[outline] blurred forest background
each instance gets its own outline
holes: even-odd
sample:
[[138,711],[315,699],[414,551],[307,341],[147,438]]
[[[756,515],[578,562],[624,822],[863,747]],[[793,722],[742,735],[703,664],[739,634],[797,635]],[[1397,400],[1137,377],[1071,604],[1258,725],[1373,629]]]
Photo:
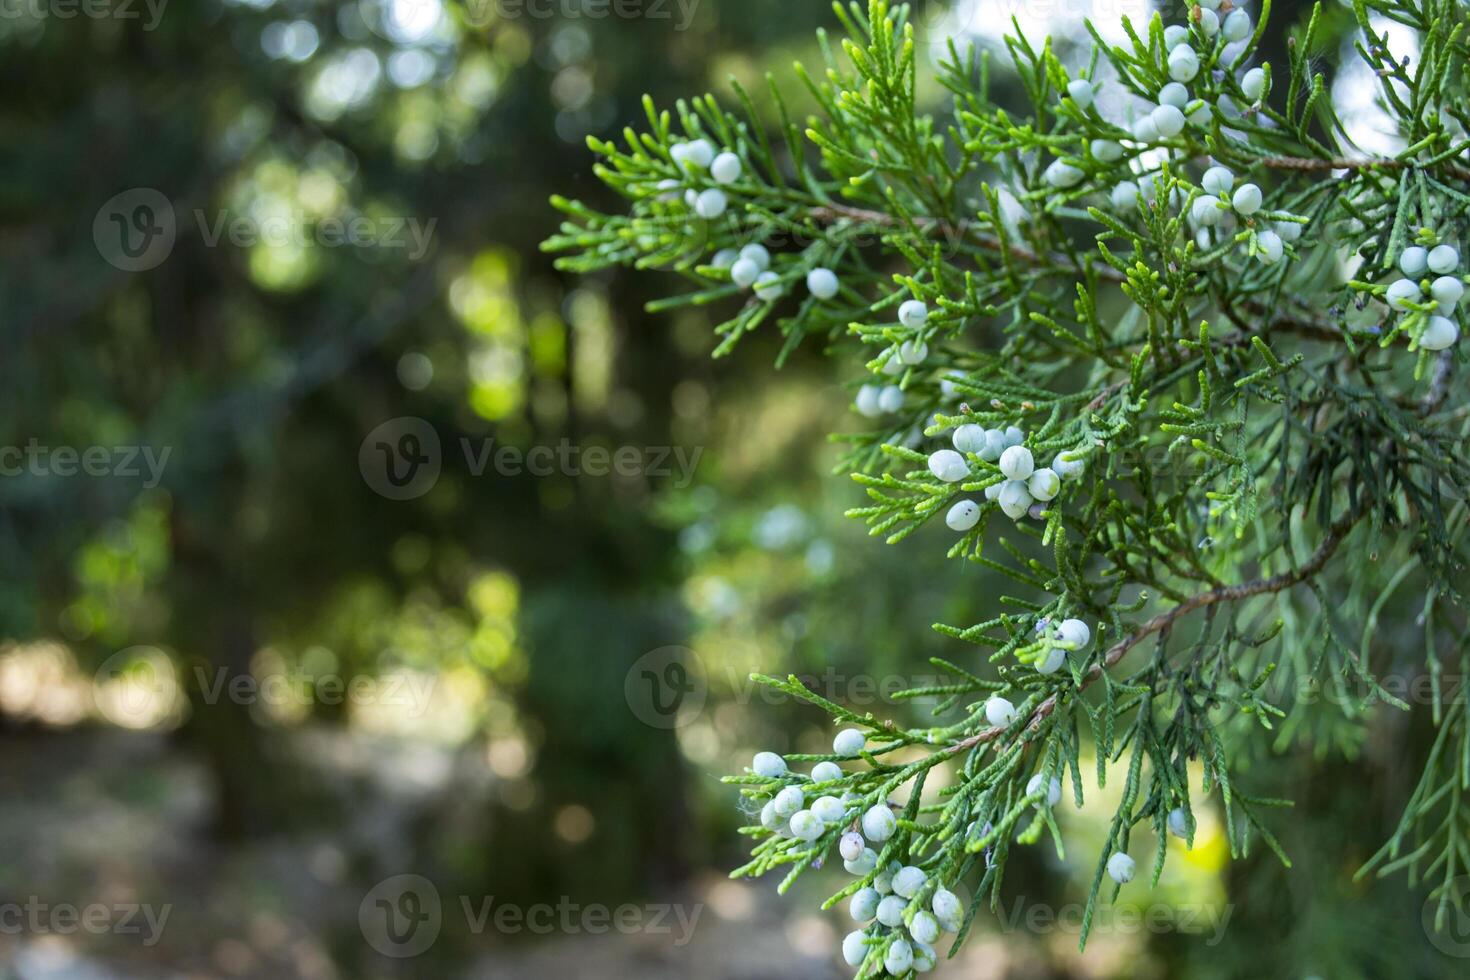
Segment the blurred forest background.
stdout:
[[[806,113],[790,62],[819,60],[813,30],[836,22],[825,3],[784,0],[111,0],[5,0],[0,18],[0,465],[0,976],[20,978],[837,977],[842,913],[819,914],[817,884],[778,899],[772,882],[726,882],[742,854],[735,794],[717,781],[760,748],[811,751],[831,738],[818,713],[751,690],[750,671],[806,673],[823,695],[893,716],[925,711],[883,696],[928,674],[927,657],[971,658],[928,625],[982,619],[994,589],[982,569],[943,563],[937,536],[886,549],[839,516],[859,495],[831,472],[858,365],[834,368],[812,341],[776,372],[780,338],[766,331],[717,362],[706,316],[642,313],[673,281],[650,273],[575,280],[556,273],[536,245],[556,228],[552,192],[605,204],[584,139],[638,125],[645,91],[661,105],[738,80],[758,94],[770,69]],[[973,977],[1463,976],[1466,948],[1425,937],[1421,892],[1351,877],[1390,829],[1429,743],[1425,721],[1382,711],[1382,738],[1344,747],[1322,726],[1294,730],[1249,773],[1256,793],[1298,800],[1274,825],[1296,869],[1263,854],[1231,863],[1212,815],[1154,889],[1135,882],[1127,898],[1154,926],[1109,913],[1083,957],[1068,919],[1096,862],[1091,808],[1064,817],[1072,835],[1065,860],[1040,847],[1013,866],[1010,906],[984,924],[954,975]],[[1013,13],[1034,38],[1050,29],[1073,61],[1086,1],[920,3],[921,38],[935,50],[951,35],[993,45]],[[579,912],[548,931],[479,916],[494,906],[641,909],[636,928],[597,928]],[[1361,72],[1338,71],[1333,91],[1368,149],[1380,148]],[[539,475],[485,455],[569,446],[583,463]],[[431,943],[413,950],[378,910],[419,918],[432,891],[440,903]],[[1346,7],[1328,0],[1341,40],[1319,54],[1330,67],[1348,47]],[[598,474],[594,454],[626,447],[643,462]],[[69,927],[61,908],[102,908],[98,928]],[[1147,11],[1147,0],[1097,2],[1098,18]],[[430,469],[404,487],[388,477],[422,456]],[[1299,22],[1305,4],[1276,2],[1276,24]],[[169,915],[155,935],[133,905]]]

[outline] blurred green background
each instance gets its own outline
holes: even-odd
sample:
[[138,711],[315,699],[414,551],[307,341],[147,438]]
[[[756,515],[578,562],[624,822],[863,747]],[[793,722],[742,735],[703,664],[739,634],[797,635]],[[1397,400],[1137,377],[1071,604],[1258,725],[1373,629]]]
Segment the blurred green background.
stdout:
[[[562,277],[536,247],[556,226],[552,192],[616,207],[592,176],[584,137],[638,125],[645,91],[661,105],[738,80],[757,93],[770,69],[807,112],[789,64],[818,58],[813,29],[836,24],[824,3],[783,0],[113,0],[0,0],[0,373],[0,969],[5,977],[716,977],[836,978],[845,914],[815,908],[840,879],[827,871],[779,899],[771,882],[726,882],[742,855],[736,795],[717,781],[760,748],[814,750],[831,738],[819,713],[752,689],[750,671],[803,673],[824,696],[899,718],[925,715],[885,694],[929,675],[928,656],[978,659],[928,630],[931,623],[984,619],[994,587],[979,569],[943,563],[940,534],[886,549],[839,516],[859,495],[832,472],[857,364],[834,368],[814,342],[776,372],[777,336],[757,334],[718,362],[705,315],[646,316],[642,305],[678,285],[657,274]],[[1069,851],[1016,856],[1001,915],[986,921],[952,975],[974,977],[1452,976],[1465,964],[1425,939],[1420,893],[1351,878],[1391,825],[1415,768],[1368,742],[1350,763],[1302,746],[1253,770],[1256,792],[1299,799],[1276,825],[1297,869],[1257,856],[1233,864],[1208,810],[1194,852],[1179,851],[1156,888],[1134,884],[1125,909],[1105,909],[1086,956],[1076,952],[1077,910],[1096,859],[1106,798],[1064,818]],[[1032,32],[1073,32],[1090,3],[920,3],[921,39],[934,50],[955,33],[991,43],[1012,13]],[[1339,98],[1361,99],[1361,77],[1344,73]],[[1098,3],[1099,18],[1148,7]],[[1276,4],[1283,24],[1303,16],[1301,5]]]

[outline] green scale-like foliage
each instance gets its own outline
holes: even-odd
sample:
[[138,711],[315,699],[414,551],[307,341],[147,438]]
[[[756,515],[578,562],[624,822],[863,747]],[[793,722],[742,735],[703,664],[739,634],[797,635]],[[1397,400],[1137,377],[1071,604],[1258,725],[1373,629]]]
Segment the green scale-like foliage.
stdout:
[[[1245,75],[1271,22],[1268,2],[1241,43],[1204,30],[1200,6],[1172,7],[1200,60],[1173,136],[1139,123],[1171,79],[1165,19],[1127,26],[1128,45],[1110,46],[1094,29],[1091,61],[1070,74],[1051,49],[1014,36],[1005,43],[1025,112],[997,105],[990,57],[950,44],[937,78],[954,98],[945,123],[917,111],[920,48],[906,6],[835,7],[848,35],[837,46],[823,35],[824,72],[795,69],[821,113],[799,127],[772,80],[773,126],[737,86],[738,113],[705,96],[665,113],[648,104],[646,132],[627,131],[624,146],[593,140],[600,178],[631,201],[628,213],[609,215],[557,198],[570,220],[548,245],[572,271],[626,265],[677,272],[692,288],[654,306],[733,306],[718,353],[769,322],[787,338],[786,352],[810,337],[902,395],[896,412],[864,409],[870,428],[842,436],[843,463],[869,500],[849,513],[894,545],[970,498],[981,512],[948,553],[1008,575],[1016,585],[985,622],[934,627],[957,641],[955,656],[935,662],[953,681],[905,693],[968,709],[948,727],[915,730],[817,698],[795,679],[760,678],[868,736],[860,760],[790,755],[787,762],[861,762],[825,786],[797,774],[729,778],[760,807],[785,785],[844,800],[847,815],[812,842],[794,837],[781,819],[750,828],[752,858],[737,874],[785,873],[784,888],[827,856],[870,807],[893,805],[900,829],[879,844],[877,869],[853,877],[826,905],[865,889],[894,861],[927,872],[905,924],[944,886],[963,881],[976,898],[959,930],[999,891],[1011,848],[1061,836],[1045,798],[1053,776],[1081,803],[1084,736],[1097,754],[1096,781],[1122,776],[1124,788],[1092,881],[1082,941],[1108,880],[1107,863],[1143,824],[1164,840],[1171,812],[1192,839],[1191,803],[1217,794],[1235,856],[1264,844],[1287,863],[1266,811],[1290,802],[1254,796],[1236,777],[1239,754],[1285,746],[1300,735],[1349,754],[1373,705],[1410,709],[1378,680],[1392,667],[1373,647],[1390,599],[1419,632],[1433,690],[1434,749],[1397,831],[1363,873],[1407,872],[1435,885],[1443,918],[1470,863],[1470,721],[1443,679],[1470,674],[1461,594],[1466,552],[1467,412],[1454,342],[1465,308],[1420,291],[1392,307],[1385,299],[1408,249],[1466,242],[1470,185],[1467,8],[1462,0],[1356,0],[1352,27],[1404,149],[1376,158],[1353,146],[1318,70],[1324,15],[1320,7],[1287,38],[1288,62]],[[1012,519],[984,492],[1006,481],[992,453],[967,451],[961,479],[938,480],[928,464],[961,425],[1014,433],[1036,461],[1072,468],[1059,493]],[[740,176],[721,186],[674,148],[700,138],[741,158]],[[774,276],[756,297],[732,280],[730,250],[766,243]],[[871,925],[859,976],[878,976],[904,929]],[[1202,185],[1211,165],[1263,191],[1256,211]],[[1413,28],[1420,44],[1413,60],[1389,49],[1381,17]],[[719,189],[729,207],[712,220],[698,217],[685,193]],[[993,727],[982,709],[997,694],[1015,704],[1015,722]],[[805,286],[818,267],[837,273],[839,292],[823,300]],[[1061,640],[1056,625],[1071,618],[1090,625],[1086,645]],[[942,791],[923,796],[925,778],[939,765],[955,769]],[[965,667],[964,643],[981,647],[992,670]],[[1337,696],[1308,703],[1288,695],[1305,684]],[[916,326],[898,308],[916,299],[926,306]],[[1156,881],[1168,851],[1161,845],[1147,858]],[[1058,648],[1066,655],[1053,674],[1036,669]],[[1203,765],[1203,786],[1189,787],[1189,762]]]

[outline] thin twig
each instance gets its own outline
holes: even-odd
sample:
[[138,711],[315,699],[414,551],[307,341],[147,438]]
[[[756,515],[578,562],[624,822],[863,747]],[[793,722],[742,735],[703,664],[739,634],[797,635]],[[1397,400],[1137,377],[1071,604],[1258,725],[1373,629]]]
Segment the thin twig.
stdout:
[[[1360,513],[1350,512],[1333,524],[1318,550],[1302,566],[1272,577],[1215,589],[1200,593],[1148,621],[1136,631],[1108,648],[1097,662],[1085,674],[1078,689],[1088,686],[1146,638],[1169,628],[1180,618],[1196,610],[1225,602],[1236,602],[1259,595],[1284,591],[1312,577],[1322,570],[1360,517]],[[1012,729],[1008,727],[992,727],[980,731],[956,744],[949,753],[956,754],[997,738]],[[1054,693],[1037,706],[1024,728],[1033,732],[1057,707],[1059,694]]]

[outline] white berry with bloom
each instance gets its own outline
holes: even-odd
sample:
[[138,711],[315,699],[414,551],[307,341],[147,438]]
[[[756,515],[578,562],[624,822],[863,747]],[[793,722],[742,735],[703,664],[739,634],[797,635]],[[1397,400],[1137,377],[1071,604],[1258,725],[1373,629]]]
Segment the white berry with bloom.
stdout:
[[952,506],[946,515],[946,524],[951,530],[962,533],[967,532],[975,527],[981,517],[981,507],[972,500],[961,500]]
[[952,483],[964,480],[969,474],[969,468],[963,456],[954,450],[942,449],[931,454],[928,459],[928,468],[935,477],[945,482]]
[[846,807],[838,798],[830,796],[823,796],[814,802],[810,810],[825,824],[832,824],[841,822],[846,814]]
[[1095,95],[1092,83],[1085,79],[1074,79],[1067,84],[1067,94],[1079,108],[1086,109],[1093,105]]
[[711,188],[703,191],[699,194],[695,208],[700,217],[711,220],[719,217],[724,214],[728,206],[728,200],[724,192],[718,189]]
[[1262,206],[1263,196],[1259,187],[1251,182],[1243,185],[1235,191],[1232,197],[1232,205],[1239,214],[1246,216],[1255,214]]
[[1026,795],[1034,795],[1042,790],[1045,784],[1045,805],[1049,807],[1054,806],[1060,801],[1062,794],[1062,787],[1059,779],[1053,778],[1048,783],[1043,774],[1037,773],[1031,777],[1026,787]]
[[760,752],[753,757],[752,768],[756,775],[768,778],[778,778],[787,774],[787,765],[782,757],[772,752]]
[[1136,862],[1131,856],[1122,852],[1117,852],[1110,857],[1107,863],[1107,872],[1114,881],[1120,884],[1124,884],[1131,881],[1134,877],[1136,869]]
[[902,387],[894,385],[882,387],[878,397],[878,406],[881,413],[891,414],[899,411],[904,407],[905,397]]
[[1028,492],[1037,501],[1045,502],[1054,499],[1060,491],[1062,481],[1056,472],[1048,468],[1041,468],[1034,471],[1027,481]]
[[1019,520],[1028,513],[1034,501],[1030,494],[1026,481],[1020,480],[1009,480],[1000,486],[996,499],[1003,513],[1008,517],[1014,520]]
[[984,712],[987,721],[992,727],[1002,728],[1009,727],[1017,718],[1016,708],[1008,699],[998,696],[993,696],[985,702]]
[[893,877],[893,891],[903,899],[910,899],[917,895],[928,880],[928,876],[922,869],[912,866],[905,866]]
[[842,779],[844,775],[843,770],[835,763],[828,761],[823,761],[814,766],[811,776],[814,783],[825,783]]
[[1250,16],[1246,11],[1237,8],[1229,13],[1222,24],[1222,33],[1227,42],[1241,42],[1251,35],[1252,27]]
[[713,158],[710,168],[711,175],[716,182],[722,184],[730,184],[735,182],[741,175],[743,167],[742,162],[735,153],[726,151]]
[[1056,647],[1048,648],[1045,655],[1035,663],[1035,668],[1038,674],[1049,676],[1059,671],[1066,661],[1066,651]]
[[1387,289],[1385,298],[1389,305],[1398,310],[1407,311],[1411,308],[1408,304],[1418,302],[1422,297],[1422,292],[1418,284],[1411,279],[1405,278],[1394,281]]
[[885,804],[877,804],[864,813],[861,819],[862,832],[869,841],[876,843],[883,843],[893,836],[897,828],[897,821],[890,807]]
[[1053,459],[1050,468],[1055,472],[1065,481],[1070,481],[1078,478],[1084,473],[1086,466],[1085,459],[1081,458],[1072,452],[1061,452]]
[[1070,188],[1082,182],[1086,176],[1086,172],[1062,160],[1055,160],[1046,169],[1043,174],[1043,178],[1050,186],[1060,189]]
[[819,300],[827,300],[836,296],[840,288],[840,284],[837,276],[832,270],[821,267],[813,269],[808,273],[806,281],[809,292]]
[[779,791],[773,801],[776,813],[780,816],[788,819],[803,807],[805,801],[803,792],[800,788],[793,786],[788,786]]
[[845,758],[855,758],[865,749],[867,738],[859,729],[846,729],[841,731],[833,738],[833,753]]
[[882,897],[873,887],[865,887],[854,894],[850,900],[849,909],[850,914],[854,920],[861,923],[870,921],[876,917],[878,907]]
[[909,972],[914,962],[913,950],[909,943],[902,939],[897,939],[889,946],[884,961],[885,967],[890,974],[896,977],[901,976]]
[[761,267],[750,258],[743,256],[734,262],[730,268],[731,281],[741,288],[747,288],[753,285],[762,273]]
[[1009,480],[1020,481],[1027,480],[1035,470],[1033,454],[1023,446],[1012,446],[1002,453],[999,460],[999,467],[1003,475]]
[[1416,278],[1423,276],[1428,271],[1428,250],[1421,246],[1412,246],[1403,250],[1399,259],[1399,267],[1405,276]]
[[906,340],[899,345],[899,358],[903,363],[911,366],[921,364],[928,357],[928,347],[922,340]]
[[869,948],[866,942],[866,934],[860,930],[849,933],[842,941],[842,953],[844,961],[849,967],[860,967],[867,957]]
[[1167,817],[1167,826],[1169,833],[1178,838],[1184,839],[1188,837],[1189,824],[1187,811],[1182,806],[1171,811]]
[[1457,250],[1450,245],[1438,245],[1428,253],[1426,263],[1429,271],[1438,274],[1446,274],[1452,272],[1459,266],[1459,256]]
[[924,302],[917,300],[908,300],[901,305],[898,312],[898,319],[903,326],[913,329],[918,329],[926,323],[928,315],[928,307]]
[[973,453],[978,454],[986,447],[986,431],[981,426],[973,424],[959,426],[952,434],[952,443],[957,451],[964,453]]
[[1228,195],[1234,186],[1234,174],[1226,167],[1215,165],[1206,170],[1201,180],[1201,187],[1210,194],[1220,196]]
[[1451,320],[1444,316],[1432,315],[1419,339],[1420,346],[1427,350],[1434,351],[1440,351],[1450,348],[1458,339],[1459,333],[1458,326]]
[[1091,630],[1085,622],[1079,619],[1072,618],[1064,620],[1057,628],[1056,635],[1057,640],[1061,642],[1071,644],[1073,648],[1078,650],[1085,649],[1091,642]]
[[818,815],[810,810],[800,810],[791,817],[790,825],[791,833],[800,840],[812,842],[820,838],[825,831],[825,825]]
[[779,280],[779,276],[774,271],[763,272],[757,277],[754,286],[757,297],[765,301],[773,301],[780,298],[784,293],[784,286]]

